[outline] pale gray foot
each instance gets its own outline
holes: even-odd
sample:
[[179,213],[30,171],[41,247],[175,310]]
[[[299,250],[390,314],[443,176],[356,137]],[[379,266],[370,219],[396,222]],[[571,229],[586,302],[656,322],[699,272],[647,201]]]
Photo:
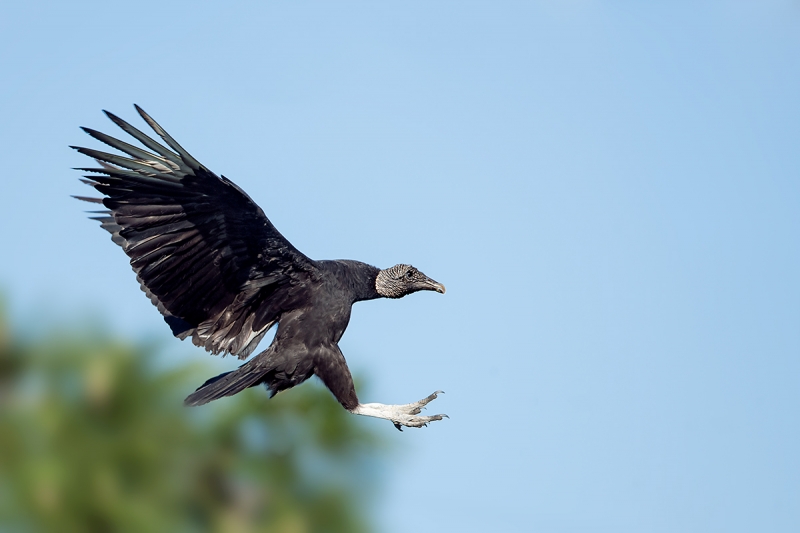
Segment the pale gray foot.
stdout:
[[428,416],[417,416],[426,405],[438,397],[444,391],[436,391],[430,395],[416,402],[402,405],[387,405],[378,403],[360,404],[350,412],[360,415],[386,419],[392,421],[395,426],[398,430],[402,431],[402,426],[411,427],[422,427],[433,421],[438,421],[444,418],[450,418],[445,414],[440,414]]

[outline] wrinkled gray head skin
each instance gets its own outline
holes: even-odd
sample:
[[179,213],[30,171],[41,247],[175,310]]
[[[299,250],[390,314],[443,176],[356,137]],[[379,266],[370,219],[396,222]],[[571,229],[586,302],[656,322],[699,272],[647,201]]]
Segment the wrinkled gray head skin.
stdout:
[[387,269],[380,270],[377,276],[375,286],[377,291],[381,296],[389,298],[400,298],[408,294],[423,290],[430,290],[445,294],[445,287],[441,284],[429,278],[411,265],[399,264]]

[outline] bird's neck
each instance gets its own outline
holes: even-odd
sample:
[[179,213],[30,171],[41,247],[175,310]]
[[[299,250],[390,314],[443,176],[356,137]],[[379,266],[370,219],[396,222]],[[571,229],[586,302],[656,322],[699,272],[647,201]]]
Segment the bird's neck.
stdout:
[[327,268],[333,272],[341,284],[348,289],[352,296],[353,302],[375,299],[382,297],[378,293],[375,285],[377,276],[380,269],[371,265],[357,261],[347,260],[337,260],[335,261],[325,261]]

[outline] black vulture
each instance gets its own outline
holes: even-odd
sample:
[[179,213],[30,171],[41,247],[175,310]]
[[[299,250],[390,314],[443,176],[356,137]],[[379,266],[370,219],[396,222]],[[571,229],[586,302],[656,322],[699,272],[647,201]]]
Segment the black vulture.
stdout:
[[143,119],[162,139],[167,147],[108,111],[104,114],[145,148],[143,149],[89,128],[82,128],[87,134],[130,157],[79,147],[71,147],[97,161],[100,167],[75,169],[89,173],[83,181],[102,194],[103,198],[75,197],[105,206],[95,218],[128,256],[141,288],[179,339],[191,338],[194,344],[214,354],[232,354],[246,360],[272,326],[279,325],[270,346],[233,371],[212,378],[185,399],[186,405],[197,406],[263,383],[272,395],[301,383],[316,374],[345,408],[352,413],[391,420],[395,426],[422,427],[447,415],[418,416],[421,411],[441,390],[419,401],[401,406],[359,402],[348,366],[338,344],[349,322],[352,303],[379,298],[398,298],[424,289],[444,293],[446,288],[410,265],[400,264],[383,270],[354,260],[311,260],[280,234],[263,212],[242,189],[224,176],[217,176],[191,156],[139,106],[134,106]]

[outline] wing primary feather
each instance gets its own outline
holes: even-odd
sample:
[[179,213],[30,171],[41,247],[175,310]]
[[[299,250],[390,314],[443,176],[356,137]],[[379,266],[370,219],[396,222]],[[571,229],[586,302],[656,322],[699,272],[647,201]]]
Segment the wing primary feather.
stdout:
[[[110,165],[106,168],[76,167],[72,169],[84,172],[90,172],[94,174],[83,177],[96,182],[102,181],[104,176],[126,179],[131,178],[136,179],[143,177],[143,173],[131,170],[127,170],[117,167],[111,167]],[[176,184],[182,183],[179,177],[161,172],[156,174],[147,176],[161,181]],[[156,170],[151,167],[151,171]]]
[[119,127],[143,144],[145,146],[176,164],[180,165],[181,159],[174,153],[144,133],[127,122],[108,111],[103,110],[107,117],[115,123]]
[[69,146],[72,148],[83,154],[99,160],[104,161],[126,168],[133,170],[140,170],[149,173],[154,173],[158,170],[142,162],[117,155],[93,149],[75,146]]
[[184,190],[183,183],[162,179],[157,175],[146,175],[134,173],[130,175],[124,175],[116,172],[112,174],[93,176],[84,176],[87,178],[92,179],[99,184],[111,186],[120,186],[127,190],[134,188],[138,191],[145,192],[156,192],[167,193],[174,197],[177,191],[181,191],[180,196],[196,196],[196,194],[188,193]]
[[202,166],[199,162],[184,149],[153,119],[140,107],[134,103],[135,108],[140,115],[148,124],[171,148],[177,152],[188,166],[194,170],[201,168]]
[[72,195],[73,198],[83,201],[93,203],[102,204],[103,202],[101,198],[86,197],[84,196]]
[[[89,172],[95,174],[124,177],[135,176],[141,176],[142,172],[122,168],[117,166],[110,165],[98,160],[98,163],[103,164],[102,168],[92,167],[74,167],[71,169],[83,172]],[[168,173],[151,166],[150,161],[136,160],[138,162],[147,165],[148,171],[157,173],[157,177],[162,180],[177,183],[181,183],[181,177]],[[96,176],[84,176],[95,181]],[[154,162],[157,164],[160,162]]]
[[117,167],[113,165],[103,161],[96,159],[95,160],[103,169],[110,170],[121,170]]
[[146,160],[160,160],[162,157],[137,147],[93,129],[85,127],[81,127],[82,130],[92,137],[111,147],[119,150],[133,157]]

